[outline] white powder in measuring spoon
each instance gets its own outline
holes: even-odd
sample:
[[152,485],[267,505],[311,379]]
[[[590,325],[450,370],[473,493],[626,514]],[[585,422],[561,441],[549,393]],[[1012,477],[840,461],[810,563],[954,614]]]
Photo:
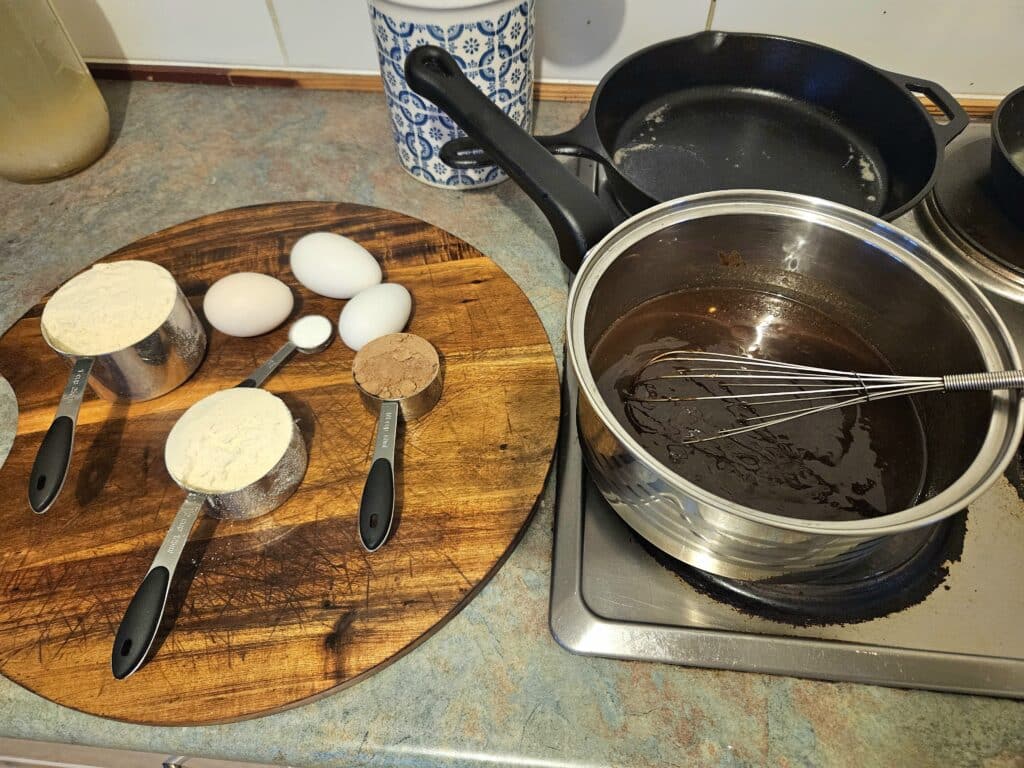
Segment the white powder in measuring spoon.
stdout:
[[144,261],[123,261],[97,264],[73,278],[56,291],[43,310],[41,324],[47,338],[53,346],[65,353],[77,355],[97,355],[111,353],[131,346],[157,330],[171,312],[177,296],[177,285],[172,275],[160,265]]
[[264,390],[253,388],[234,388],[217,392],[195,403],[178,419],[167,438],[165,446],[165,464],[173,479],[186,488],[207,493],[223,493],[238,490],[260,479],[274,468],[289,447],[293,432],[292,415],[283,400]]
[[328,318],[321,315],[308,315],[294,322],[289,331],[289,341],[301,350],[313,350],[322,346],[331,338],[333,331],[333,324]]

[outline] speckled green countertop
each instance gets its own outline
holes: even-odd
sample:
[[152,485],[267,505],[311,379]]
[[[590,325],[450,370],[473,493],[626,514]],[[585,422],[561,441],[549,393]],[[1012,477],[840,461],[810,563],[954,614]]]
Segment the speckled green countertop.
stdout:
[[[465,610],[414,652],[349,690],[280,714],[229,725],[189,728],[152,728],[105,721],[52,704],[0,677],[0,736],[299,765],[419,766],[540,765],[682,766],[687,765],[1024,766],[1024,703],[571,656],[555,644],[547,628],[552,512],[550,487],[527,534],[505,565]],[[424,186],[403,173],[395,160],[382,96],[278,89],[249,89],[140,83],[102,83],[112,114],[115,142],[104,159],[70,180],[29,187],[0,182],[0,330],[5,330],[46,292],[89,263],[145,234],[200,215],[236,206],[283,200],[343,200],[396,209],[454,232],[492,257],[526,290],[556,346],[560,346],[566,281],[546,224],[524,195],[510,183],[474,193],[445,192]],[[569,127],[582,111],[580,105],[542,104],[537,127],[546,133]],[[0,391],[0,456],[5,455],[14,423],[7,389]]]

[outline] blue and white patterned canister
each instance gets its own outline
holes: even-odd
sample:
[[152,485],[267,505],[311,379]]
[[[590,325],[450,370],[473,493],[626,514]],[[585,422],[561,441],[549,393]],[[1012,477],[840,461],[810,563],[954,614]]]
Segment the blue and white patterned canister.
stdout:
[[414,177],[428,184],[455,189],[470,189],[492,185],[507,177],[495,166],[470,170],[452,169],[439,158],[439,150],[448,141],[464,134],[445,113],[410,89],[404,77],[404,59],[413,48],[428,44],[443,47],[457,60],[468,78],[528,132],[532,126],[534,0],[369,0],[369,9],[377,45],[381,72],[397,151],[402,166]]

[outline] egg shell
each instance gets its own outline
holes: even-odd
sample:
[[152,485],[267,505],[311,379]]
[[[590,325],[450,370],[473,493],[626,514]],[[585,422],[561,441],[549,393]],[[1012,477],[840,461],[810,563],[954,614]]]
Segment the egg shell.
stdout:
[[210,286],[204,298],[203,309],[207,319],[217,330],[234,337],[250,337],[267,333],[280,325],[292,311],[294,299],[291,289],[282,282],[268,275],[250,272],[241,272],[225,276]]
[[343,342],[350,348],[357,351],[372,340],[385,335],[401,332],[410,318],[412,306],[411,295],[407,289],[396,283],[383,283],[368,288],[350,299],[341,312],[338,323],[339,334]]
[[315,293],[332,298],[347,299],[372,286],[381,283],[382,275],[380,266],[371,253],[353,240],[332,232],[314,232],[301,237],[292,248],[290,258],[292,272],[300,283]]

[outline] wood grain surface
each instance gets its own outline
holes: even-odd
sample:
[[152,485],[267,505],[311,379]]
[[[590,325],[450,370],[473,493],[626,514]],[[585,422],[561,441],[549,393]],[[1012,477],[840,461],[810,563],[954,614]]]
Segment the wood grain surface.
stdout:
[[193,379],[156,401],[115,405],[88,394],[81,411],[71,470],[60,498],[46,515],[36,516],[28,508],[26,482],[37,447],[52,418],[69,369],[46,346],[39,333],[40,303],[0,339],[0,372],[10,380],[20,403],[18,434],[0,476],[0,673],[52,701],[100,716],[151,724],[196,724],[228,721],[275,711],[339,689],[407,651],[456,612],[499,566],[528,522],[549,469],[557,431],[560,395],[552,351],[542,325],[522,291],[499,267],[460,239],[421,221],[389,211],[355,205],[304,202],[262,205],[214,214],[158,232],[111,255],[109,259],[148,259],[168,267],[198,311],[207,286],[232,271],[257,271],[275,275],[293,287],[297,301],[290,320],[312,311],[336,319],[344,302],[316,296],[298,284],[288,268],[288,250],[308,231],[331,230],[354,238],[381,260],[386,280],[405,284],[415,300],[409,330],[431,340],[443,357],[445,390],[438,407],[400,432],[398,475],[399,523],[391,541],[371,556],[359,546],[355,514],[373,446],[375,417],[362,406],[349,372],[353,354],[337,338],[323,354],[294,357],[264,385],[288,403],[309,446],[309,467],[298,493],[274,513],[245,523],[201,517],[183,554],[163,624],[146,665],[124,682],[110,675],[110,649],[120,619],[184,497],[165,471],[162,445],[173,423],[189,405],[214,391],[236,384],[286,340],[286,326],[255,339],[232,339],[212,330],[207,357]]

